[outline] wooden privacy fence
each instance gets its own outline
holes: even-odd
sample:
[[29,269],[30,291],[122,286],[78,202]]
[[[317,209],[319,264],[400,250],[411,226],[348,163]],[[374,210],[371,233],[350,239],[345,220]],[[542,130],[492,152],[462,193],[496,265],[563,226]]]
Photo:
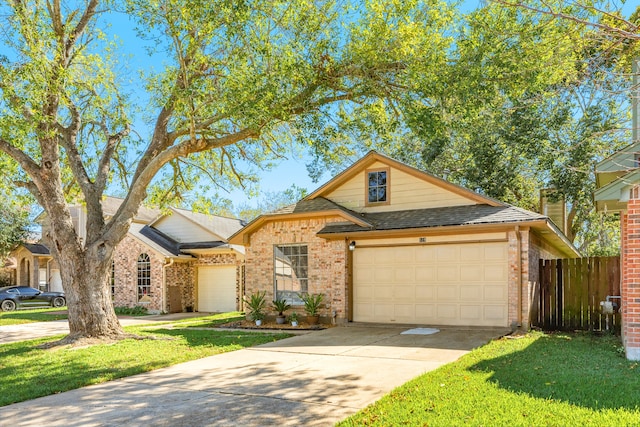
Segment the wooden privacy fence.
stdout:
[[531,317],[533,325],[548,330],[604,330],[608,329],[619,332],[621,319],[619,312],[620,298],[611,299],[615,304],[616,309],[613,315],[603,315],[600,302],[605,301],[607,296],[620,296],[620,257],[593,257],[588,258],[545,260],[540,260],[540,286],[538,291],[534,291],[534,297]]

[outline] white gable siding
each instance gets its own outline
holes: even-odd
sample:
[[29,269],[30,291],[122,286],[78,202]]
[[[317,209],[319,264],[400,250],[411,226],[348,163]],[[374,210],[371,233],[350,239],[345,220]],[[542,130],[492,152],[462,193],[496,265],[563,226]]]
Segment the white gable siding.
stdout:
[[[378,212],[456,206],[477,204],[476,202],[461,195],[442,188],[395,168],[391,168],[389,173],[390,191],[390,204],[371,207],[365,206],[365,171],[361,172],[330,193],[326,197],[336,203],[358,212]],[[387,168],[389,166],[381,162],[377,162],[366,169]]]
[[223,239],[215,234],[177,214],[162,217],[160,220],[153,224],[153,227],[180,243],[188,242],[222,241]]

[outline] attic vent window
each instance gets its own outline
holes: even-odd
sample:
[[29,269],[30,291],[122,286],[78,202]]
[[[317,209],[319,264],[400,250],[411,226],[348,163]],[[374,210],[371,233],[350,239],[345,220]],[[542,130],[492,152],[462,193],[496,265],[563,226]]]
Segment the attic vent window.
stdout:
[[388,183],[389,183],[389,169],[385,169],[381,170],[377,170],[367,171],[367,204],[383,204],[388,203],[389,199]]

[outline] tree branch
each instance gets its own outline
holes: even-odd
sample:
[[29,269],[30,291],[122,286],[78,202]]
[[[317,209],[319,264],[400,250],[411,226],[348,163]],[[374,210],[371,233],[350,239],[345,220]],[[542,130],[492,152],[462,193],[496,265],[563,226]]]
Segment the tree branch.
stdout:
[[[638,32],[640,26],[634,24],[618,16],[612,15],[598,9],[592,8],[593,10],[611,17],[614,17],[618,20],[626,25],[630,29],[629,31],[596,22],[593,22],[564,13],[555,11],[550,7],[546,10],[527,5],[520,2],[511,2],[504,0],[492,0],[490,1],[510,7],[518,7],[542,14],[549,15],[554,17],[568,20],[603,30],[611,33],[615,33],[626,39],[633,40],[640,40],[640,35]],[[587,8],[586,6],[582,6],[580,7]]]

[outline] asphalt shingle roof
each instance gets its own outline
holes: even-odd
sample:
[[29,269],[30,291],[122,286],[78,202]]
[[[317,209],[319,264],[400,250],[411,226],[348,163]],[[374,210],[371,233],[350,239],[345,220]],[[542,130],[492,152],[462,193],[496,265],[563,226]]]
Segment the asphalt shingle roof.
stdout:
[[498,206],[492,206],[483,204],[473,205],[435,208],[361,214],[363,219],[373,226],[369,228],[353,224],[329,224],[317,234],[324,234],[379,230],[386,230],[466,225],[512,223],[518,222],[547,219],[546,216],[508,205]]

